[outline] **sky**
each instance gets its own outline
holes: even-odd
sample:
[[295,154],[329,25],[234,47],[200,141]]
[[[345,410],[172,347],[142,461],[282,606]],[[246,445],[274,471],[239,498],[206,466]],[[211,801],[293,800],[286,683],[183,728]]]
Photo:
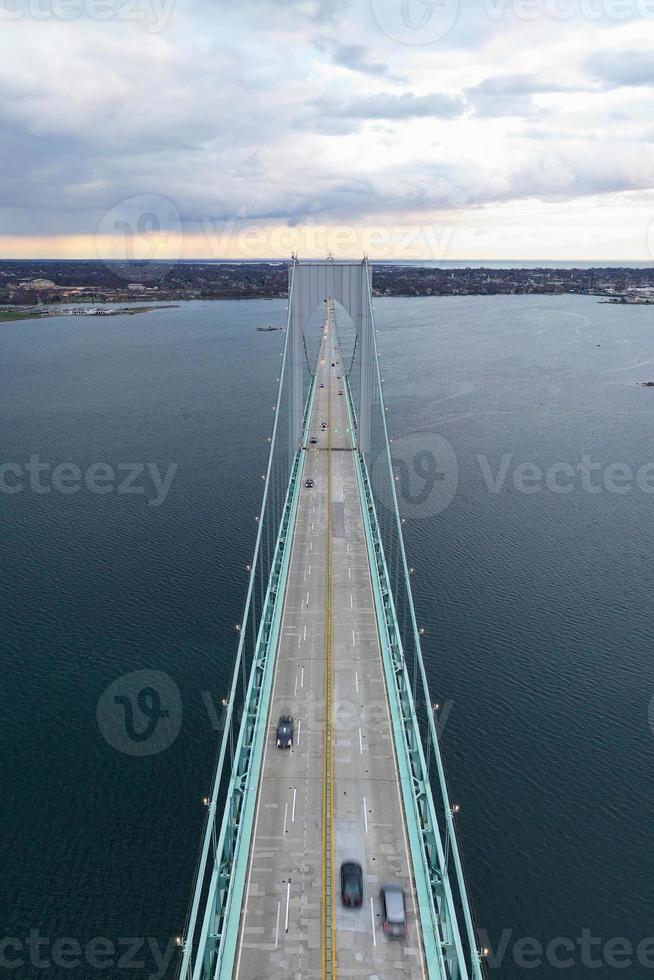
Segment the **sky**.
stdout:
[[369,255],[372,259],[654,261],[654,0],[217,0],[0,0],[0,258],[271,258]]

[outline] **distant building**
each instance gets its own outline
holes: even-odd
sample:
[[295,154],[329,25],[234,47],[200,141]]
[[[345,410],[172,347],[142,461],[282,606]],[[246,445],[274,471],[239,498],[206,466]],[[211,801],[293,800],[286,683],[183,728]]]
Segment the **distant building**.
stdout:
[[136,290],[141,291],[144,289],[144,285],[141,283],[129,283],[128,285],[128,289],[136,291]]
[[51,288],[57,288],[56,284],[52,281],[40,278],[35,279],[18,283],[19,288],[32,288],[36,289]]

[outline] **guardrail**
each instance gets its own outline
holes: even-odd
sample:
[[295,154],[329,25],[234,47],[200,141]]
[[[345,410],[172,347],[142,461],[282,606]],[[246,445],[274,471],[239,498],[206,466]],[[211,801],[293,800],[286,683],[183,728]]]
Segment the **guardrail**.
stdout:
[[[177,972],[178,980],[205,980],[218,974],[232,976],[227,966],[231,943],[235,942],[228,914],[237,889],[241,886],[248,854],[247,839],[250,810],[255,804],[262,747],[265,738],[270,680],[275,657],[304,459],[304,451],[300,447],[294,455],[262,606],[258,614],[255,608],[256,582],[263,576],[263,524],[269,506],[274,517],[273,459],[277,448],[277,437],[286,440],[287,434],[280,422],[283,381],[286,369],[289,332],[287,328],[273,431],[254,552],[229,697],[222,703],[225,710],[223,734],[213,780],[211,797],[206,799],[207,818],[195,875],[192,898],[183,934],[178,941],[182,951]],[[255,625],[256,641],[246,685],[247,664],[246,637],[250,617]],[[306,437],[316,386],[312,379],[305,406],[303,426]],[[242,683],[244,692],[241,705],[238,691]],[[239,725],[236,717],[239,707],[243,709]],[[205,910],[201,923],[199,917],[202,906]],[[230,770],[225,766],[229,754]]]
[[[305,453],[299,448],[293,459],[272,560],[264,565],[267,582],[264,597],[263,525],[272,494],[272,516],[276,520],[273,462],[279,438],[288,439],[279,423],[290,330],[287,326],[276,411],[262,506],[229,698],[225,700],[225,724],[210,799],[206,799],[207,819],[195,879],[193,896],[182,938],[178,980],[205,980],[231,977],[240,917],[229,910],[241,910],[268,712],[268,705]],[[477,944],[472,911],[459,850],[434,712],[429,692],[413,602],[395,487],[379,368],[376,336],[373,328],[373,377],[377,387],[385,468],[388,472],[399,568],[409,610],[409,629],[403,633],[398,624],[397,599],[391,588],[378,515],[365,457],[357,450],[357,470],[392,717],[420,911],[430,976],[444,980],[484,980],[483,960]],[[345,377],[351,428],[356,437],[357,422],[349,377]],[[315,383],[312,377],[304,412],[304,442],[315,394]],[[248,675],[245,638],[250,618],[254,649]],[[241,683],[243,713],[234,744]],[[255,610],[257,578],[261,581],[261,610]],[[432,790],[431,763],[437,771],[436,797]],[[412,649],[413,672],[407,663],[406,650]],[[424,721],[425,736],[421,735],[419,717]],[[224,800],[221,819],[217,807]],[[225,765],[229,752],[230,770]],[[370,289],[370,314],[373,318]]]
[[[412,677],[405,656],[406,640],[398,624],[396,601],[391,586],[373,492],[364,455],[357,449],[357,469],[386,677],[399,762],[426,952],[431,976],[453,980],[484,980],[483,951],[479,949],[474,920],[454,823],[455,808],[451,804],[432,700],[430,695],[413,601],[396,491],[380,374],[371,295],[369,293],[370,313],[373,325],[373,369],[377,390],[384,458],[393,513],[392,517],[409,614],[409,640],[414,652]],[[356,437],[357,422],[349,377],[346,384],[350,423]],[[430,776],[432,758],[437,772],[437,795],[441,805],[437,812]],[[421,735],[417,709],[426,721],[426,739]]]

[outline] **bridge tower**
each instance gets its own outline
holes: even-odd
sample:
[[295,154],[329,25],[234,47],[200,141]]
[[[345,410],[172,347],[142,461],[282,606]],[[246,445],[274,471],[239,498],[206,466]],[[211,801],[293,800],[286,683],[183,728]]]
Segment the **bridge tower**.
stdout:
[[330,260],[324,261],[293,261],[289,268],[289,349],[291,373],[290,380],[291,391],[290,442],[291,456],[296,452],[301,442],[304,423],[305,403],[303,380],[305,358],[304,335],[307,323],[312,313],[330,298],[345,308],[355,327],[361,372],[357,403],[354,407],[357,419],[357,447],[367,458],[370,454],[373,378],[374,328],[371,301],[371,267],[366,259],[359,263]]

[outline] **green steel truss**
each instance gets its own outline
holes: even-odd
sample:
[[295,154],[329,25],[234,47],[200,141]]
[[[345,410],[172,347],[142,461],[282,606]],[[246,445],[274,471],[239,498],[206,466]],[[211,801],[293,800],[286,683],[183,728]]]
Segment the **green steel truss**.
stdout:
[[[399,514],[378,361],[376,331],[372,329],[372,371],[384,447],[382,452],[392,494],[395,549],[409,610],[408,627],[400,628],[373,490],[364,453],[357,449],[357,473],[393,727],[429,980],[483,980],[485,973],[469,898],[439,742],[437,720],[432,705],[422,653]],[[291,300],[274,426],[260,520],[230,694],[226,702],[225,723],[207,817],[192,899],[181,944],[178,980],[228,980],[233,972],[266,728],[273,673],[305,454],[300,447],[293,457],[263,604],[259,614],[255,648],[248,669],[244,635],[251,615],[257,575],[261,573],[263,517],[274,496],[273,461],[286,436],[279,433],[282,390],[285,383],[291,319]],[[345,379],[352,430],[357,433],[355,402],[349,376]],[[310,420],[315,386],[311,375],[304,411],[304,435]],[[413,651],[413,671],[409,671],[405,651],[408,641]],[[240,683],[244,688],[240,723],[236,708]],[[365,263],[372,323],[370,271]],[[291,296],[295,261],[291,273]]]

